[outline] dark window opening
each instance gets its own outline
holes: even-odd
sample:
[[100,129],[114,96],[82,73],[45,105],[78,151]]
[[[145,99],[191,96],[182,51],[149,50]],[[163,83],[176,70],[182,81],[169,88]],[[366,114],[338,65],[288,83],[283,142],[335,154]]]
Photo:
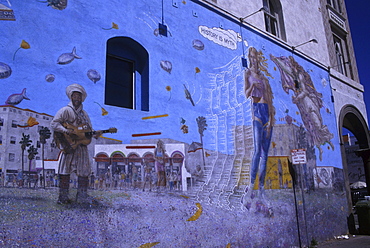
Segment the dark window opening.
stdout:
[[335,59],[332,60],[333,66],[333,68],[342,74],[351,78],[352,80],[354,77],[353,72],[351,69],[351,62],[350,57],[348,51],[346,36],[342,34],[339,33],[341,32],[335,32],[335,29],[332,28],[333,34],[333,41],[334,45]]
[[115,37],[108,40],[107,45],[106,70],[105,95],[105,104],[120,107],[145,111],[149,111],[149,56],[145,48],[140,45],[139,43],[128,37]]
[[133,61],[130,61],[120,57],[111,54],[107,54],[107,61],[106,63],[108,72],[106,78],[106,96],[109,95],[109,99],[106,99],[106,104],[126,108],[135,109],[134,101],[135,89],[135,85],[134,76],[135,72],[134,70],[135,66]]
[[286,40],[284,25],[283,13],[281,5],[279,0],[263,0],[264,11],[265,27],[266,31],[284,40]]
[[12,123],[11,127],[12,125],[12,128],[17,128],[17,121],[13,120]]
[[341,4],[339,0],[327,0],[327,4],[329,5],[338,12],[341,13],[342,13],[341,8]]

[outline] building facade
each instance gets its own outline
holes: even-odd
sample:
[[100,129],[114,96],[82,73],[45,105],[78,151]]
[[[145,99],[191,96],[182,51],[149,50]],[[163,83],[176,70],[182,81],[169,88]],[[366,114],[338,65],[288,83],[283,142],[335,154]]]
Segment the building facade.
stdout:
[[[0,79],[5,86],[0,95],[7,104],[4,108],[13,109],[20,107],[54,115],[59,108],[69,103],[64,90],[70,83],[80,83],[86,90],[88,96],[83,104],[96,130],[105,130],[113,126],[119,131],[106,137],[123,142],[115,145],[96,145],[92,157],[96,172],[114,168],[128,172],[131,161],[140,173],[148,162],[154,167],[158,141],[164,142],[165,167],[181,175],[182,189],[190,199],[222,212],[232,212],[241,217],[239,224],[252,232],[225,230],[217,239],[241,247],[288,247],[316,240],[324,240],[348,231],[347,219],[353,214],[349,188],[348,169],[342,133],[343,126],[355,134],[363,151],[369,148],[369,138],[363,88],[359,81],[344,2],[340,0],[317,0],[303,1],[279,0],[231,1],[226,0],[156,1],[139,0],[83,2],[82,1],[56,1],[3,4],[12,10],[13,20],[2,20],[1,36]],[[182,243],[193,242],[196,248],[210,242],[190,236],[184,224]],[[178,242],[165,235],[147,230],[154,239],[171,244]],[[30,100],[20,97],[13,99],[12,95],[20,95],[25,87]],[[209,228],[211,233],[223,229],[216,224]],[[297,223],[299,233],[291,223]],[[364,155],[364,165],[368,158]]]
[[[24,163],[23,170],[28,171],[36,171],[35,160],[40,160],[42,152],[41,150],[42,146],[40,139],[39,130],[44,127],[49,127],[52,116],[44,113],[40,113],[27,109],[18,108],[18,107],[10,105],[0,105],[1,112],[0,115],[0,128],[1,126],[0,135],[1,144],[0,148],[1,150],[0,167],[3,172],[10,171],[9,173],[22,169],[22,153],[21,142],[23,138],[23,135],[29,135],[29,146],[25,147],[23,161]],[[59,153],[59,149],[55,145],[52,138],[47,140],[44,146],[44,159],[56,159]],[[31,145],[38,150],[34,159],[30,161],[28,154],[28,150]]]

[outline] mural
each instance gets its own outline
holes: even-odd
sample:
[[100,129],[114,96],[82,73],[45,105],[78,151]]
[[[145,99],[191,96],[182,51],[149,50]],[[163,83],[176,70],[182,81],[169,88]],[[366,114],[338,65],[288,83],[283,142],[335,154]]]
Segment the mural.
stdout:
[[0,62],[0,78],[3,79],[4,79],[10,76],[12,72],[11,67],[8,65],[4,63]]
[[5,102],[5,104],[12,105],[17,105],[23,101],[24,99],[27,100],[31,100],[27,97],[26,92],[26,88],[24,88],[21,93],[13,94],[9,96]]
[[10,21],[14,21],[16,20],[14,15],[14,11],[10,8],[11,6],[10,0],[4,0],[4,2],[6,2],[9,7],[8,7],[5,5],[0,3],[0,20]]
[[63,65],[71,63],[75,58],[78,59],[82,59],[81,57],[76,54],[76,47],[74,47],[71,53],[65,53],[61,54],[58,58],[57,63]]
[[[268,80],[261,71],[265,71],[269,75],[270,75],[267,71],[264,57],[262,51],[258,52],[255,48],[250,47],[248,56],[250,63],[250,65],[245,74],[245,93],[247,97],[252,99],[252,118],[254,145],[254,151],[251,164],[251,170],[250,183],[246,190],[247,193],[244,199],[247,198],[254,198],[254,194],[251,193],[254,188],[257,172],[259,172],[259,183],[257,187],[259,195],[262,199],[264,197],[265,179],[268,154],[271,141],[272,133],[275,120],[275,109],[273,105],[273,95]],[[251,207],[249,202],[243,202],[244,206],[248,209]]]
[[46,1],[38,1],[40,2],[47,3],[47,6],[50,6],[55,9],[60,10],[64,10],[67,6],[67,0],[48,0]]
[[[82,158],[92,165],[79,172],[80,180],[71,168],[59,180],[63,193],[47,201],[56,224],[66,217],[54,214],[77,209],[85,219],[77,224],[92,227],[91,234],[80,235],[84,246],[107,241],[113,246],[121,244],[123,239],[132,247],[176,244],[180,247],[223,247],[227,246],[286,247],[297,245],[300,238],[308,243],[313,239],[323,240],[346,229],[346,200],[343,193],[343,178],[340,152],[327,69],[282,47],[260,34],[192,1],[185,2],[180,6],[163,1],[163,6],[153,1],[127,1],[123,4],[98,0],[90,4],[75,2],[67,8],[67,1],[44,1],[50,8],[35,1],[14,4],[13,9],[21,13],[33,8],[40,11],[18,16],[26,19],[3,23],[2,33],[15,35],[0,35],[1,50],[0,77],[3,88],[0,95],[6,102],[0,107],[1,169],[8,186],[20,167],[22,159],[33,163],[31,174],[58,175],[58,159],[65,163],[79,148],[71,147],[61,158],[54,139],[41,139],[40,130],[47,128],[62,131],[69,126],[56,123],[62,114],[57,111],[70,101],[62,94],[68,86],[77,83],[85,89],[88,95],[81,104],[91,120],[85,122],[106,134],[84,148]],[[131,109],[106,104],[109,95],[105,96],[107,41],[114,37],[128,37],[146,49],[149,60],[141,63],[142,54],[136,51],[134,46],[116,48],[128,57],[118,58],[134,62],[133,91],[135,107]],[[45,149],[44,158],[22,155],[19,142],[27,134],[38,149]],[[291,149],[306,149],[307,163],[303,165],[288,165]],[[67,187],[68,181],[85,186],[78,193],[88,199],[87,204],[81,204],[68,194]],[[50,243],[43,236],[33,245],[46,246],[65,232],[58,227],[52,227],[60,234],[50,235]],[[172,28],[169,36],[159,35],[158,24]],[[124,26],[112,22],[111,28],[102,28],[102,24],[121,19],[128,20]],[[139,107],[148,92],[149,111],[141,111]],[[41,35],[31,31],[34,23],[38,23],[47,35]],[[332,224],[328,227],[328,219],[344,220]],[[292,223],[297,224],[302,231],[298,234]],[[74,44],[71,52],[64,51],[70,44]],[[29,43],[23,40],[19,48],[19,37],[24,37]],[[219,28],[220,19],[226,28]],[[148,76],[144,71],[141,67],[148,68]],[[117,128],[105,130],[109,125]],[[63,204],[56,207],[56,200]],[[14,227],[6,225],[11,232]],[[40,12],[44,19],[40,23]],[[93,199],[86,197],[86,191]]]
[[320,111],[323,106],[322,99],[322,94],[316,91],[315,87],[308,73],[296,62],[292,56],[286,57],[275,57],[271,54],[271,58],[278,67],[281,74],[282,88],[287,94],[289,90],[293,91],[292,102],[297,105],[301,115],[303,123],[309,134],[310,143],[316,146],[320,152],[319,158],[322,160],[322,155],[323,151],[321,146],[328,143],[333,150],[334,146],[331,141],[334,135],[329,131],[327,126],[323,124],[323,120]]

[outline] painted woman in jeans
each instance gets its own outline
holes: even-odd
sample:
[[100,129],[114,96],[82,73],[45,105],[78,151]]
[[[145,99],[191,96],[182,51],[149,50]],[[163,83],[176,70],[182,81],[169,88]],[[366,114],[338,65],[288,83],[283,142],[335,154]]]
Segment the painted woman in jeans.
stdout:
[[162,140],[158,140],[157,142],[157,146],[154,151],[155,165],[158,177],[157,186],[158,191],[161,188],[165,188],[167,183],[166,181],[165,166],[165,146]]
[[264,184],[266,173],[266,167],[268,155],[275,118],[274,119],[275,109],[273,105],[273,94],[268,80],[265,75],[270,76],[267,70],[266,60],[261,51],[257,51],[254,47],[250,47],[248,56],[249,62],[249,67],[245,72],[245,91],[246,97],[251,99],[252,103],[252,119],[254,142],[254,152],[251,164],[250,184],[247,186],[246,193],[243,200],[243,205],[248,209],[250,208],[251,202],[250,202],[255,196],[253,192],[257,173],[259,174],[259,184],[257,188],[260,196],[263,198],[264,188]]

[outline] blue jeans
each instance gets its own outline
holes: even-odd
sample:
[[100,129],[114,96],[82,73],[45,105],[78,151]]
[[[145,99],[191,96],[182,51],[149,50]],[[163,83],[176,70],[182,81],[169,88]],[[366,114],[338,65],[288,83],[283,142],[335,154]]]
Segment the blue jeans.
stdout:
[[254,152],[252,160],[251,169],[251,181],[252,185],[254,184],[259,167],[260,167],[259,182],[259,189],[263,189],[266,173],[266,169],[269,147],[270,147],[272,132],[272,126],[269,133],[267,127],[263,125],[260,121],[254,120],[253,122],[254,144]]

